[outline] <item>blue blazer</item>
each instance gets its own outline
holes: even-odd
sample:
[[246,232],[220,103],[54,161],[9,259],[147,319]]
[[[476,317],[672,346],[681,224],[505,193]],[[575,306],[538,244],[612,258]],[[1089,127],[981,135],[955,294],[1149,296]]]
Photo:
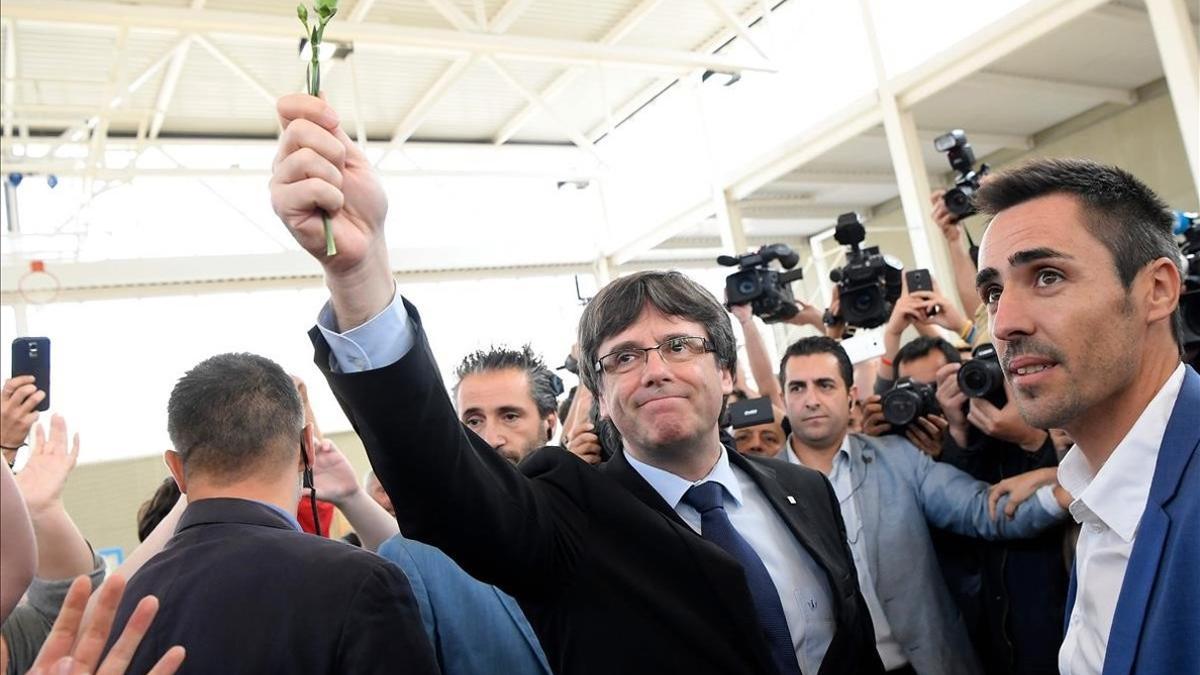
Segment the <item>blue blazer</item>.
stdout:
[[514,599],[495,588],[471,577],[439,549],[397,534],[379,548],[380,555],[400,567],[408,578],[423,622],[443,675],[551,675],[546,657],[526,618]]
[[[1200,672],[1200,374],[1186,366],[1184,382],[1165,431],[1146,506],[1140,522],[1114,614],[1102,675],[1171,675]],[[1066,616],[1068,623],[1076,594],[1076,578],[1072,573]]]

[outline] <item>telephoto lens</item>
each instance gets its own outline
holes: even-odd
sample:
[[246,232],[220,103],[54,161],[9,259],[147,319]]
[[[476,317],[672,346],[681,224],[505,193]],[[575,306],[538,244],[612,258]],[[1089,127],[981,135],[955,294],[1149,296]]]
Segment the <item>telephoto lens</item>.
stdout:
[[893,387],[882,396],[881,401],[884,418],[892,426],[891,433],[901,433],[920,417],[933,414],[940,414],[941,410],[937,402],[935,389],[933,385],[915,382],[908,378],[900,378]]
[[957,379],[959,387],[965,395],[971,398],[983,398],[998,408],[1004,407],[1008,400],[1004,384],[1003,370],[999,362],[997,354],[993,345],[985,343],[975,348],[971,360],[964,363],[958,372]]

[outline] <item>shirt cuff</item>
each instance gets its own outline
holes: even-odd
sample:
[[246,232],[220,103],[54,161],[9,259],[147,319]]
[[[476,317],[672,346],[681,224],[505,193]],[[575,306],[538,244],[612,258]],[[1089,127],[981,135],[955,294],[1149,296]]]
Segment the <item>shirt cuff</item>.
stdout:
[[1054,496],[1053,491],[1055,486],[1053,484],[1043,486],[1037,490],[1036,495],[1039,503],[1051,516],[1060,517],[1064,515],[1068,512],[1061,508]]
[[344,333],[337,332],[336,322],[331,303],[327,302],[319,313],[317,326],[330,348],[330,368],[333,372],[350,373],[382,368],[397,362],[409,352],[415,343],[415,330],[405,308],[400,293],[396,293],[391,303],[384,310],[363,324]]

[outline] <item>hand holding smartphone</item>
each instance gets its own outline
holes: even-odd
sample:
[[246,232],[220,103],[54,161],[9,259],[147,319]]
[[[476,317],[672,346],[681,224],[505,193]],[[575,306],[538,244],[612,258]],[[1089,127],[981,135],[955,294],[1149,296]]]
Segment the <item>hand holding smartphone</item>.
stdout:
[[[933,291],[933,284],[931,275],[928,269],[914,269],[906,272],[905,279],[908,293],[912,293],[920,291]],[[941,310],[940,305],[934,305],[927,310],[926,314],[930,317],[937,315]]]
[[50,339],[46,337],[21,337],[14,339],[11,346],[12,352],[12,377],[17,377],[23,375],[33,375],[36,388],[44,392],[45,396],[34,410],[45,411],[50,408]]

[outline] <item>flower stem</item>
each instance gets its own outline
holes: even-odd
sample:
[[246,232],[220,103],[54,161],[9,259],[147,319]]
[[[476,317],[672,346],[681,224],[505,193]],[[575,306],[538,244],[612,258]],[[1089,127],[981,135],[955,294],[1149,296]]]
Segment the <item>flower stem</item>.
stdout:
[[[319,96],[320,85],[319,41],[311,39],[310,44],[312,51],[311,61],[308,70],[308,82],[309,94],[313,96]],[[322,212],[322,218],[327,256],[334,256],[337,252],[330,219],[328,213]]]

